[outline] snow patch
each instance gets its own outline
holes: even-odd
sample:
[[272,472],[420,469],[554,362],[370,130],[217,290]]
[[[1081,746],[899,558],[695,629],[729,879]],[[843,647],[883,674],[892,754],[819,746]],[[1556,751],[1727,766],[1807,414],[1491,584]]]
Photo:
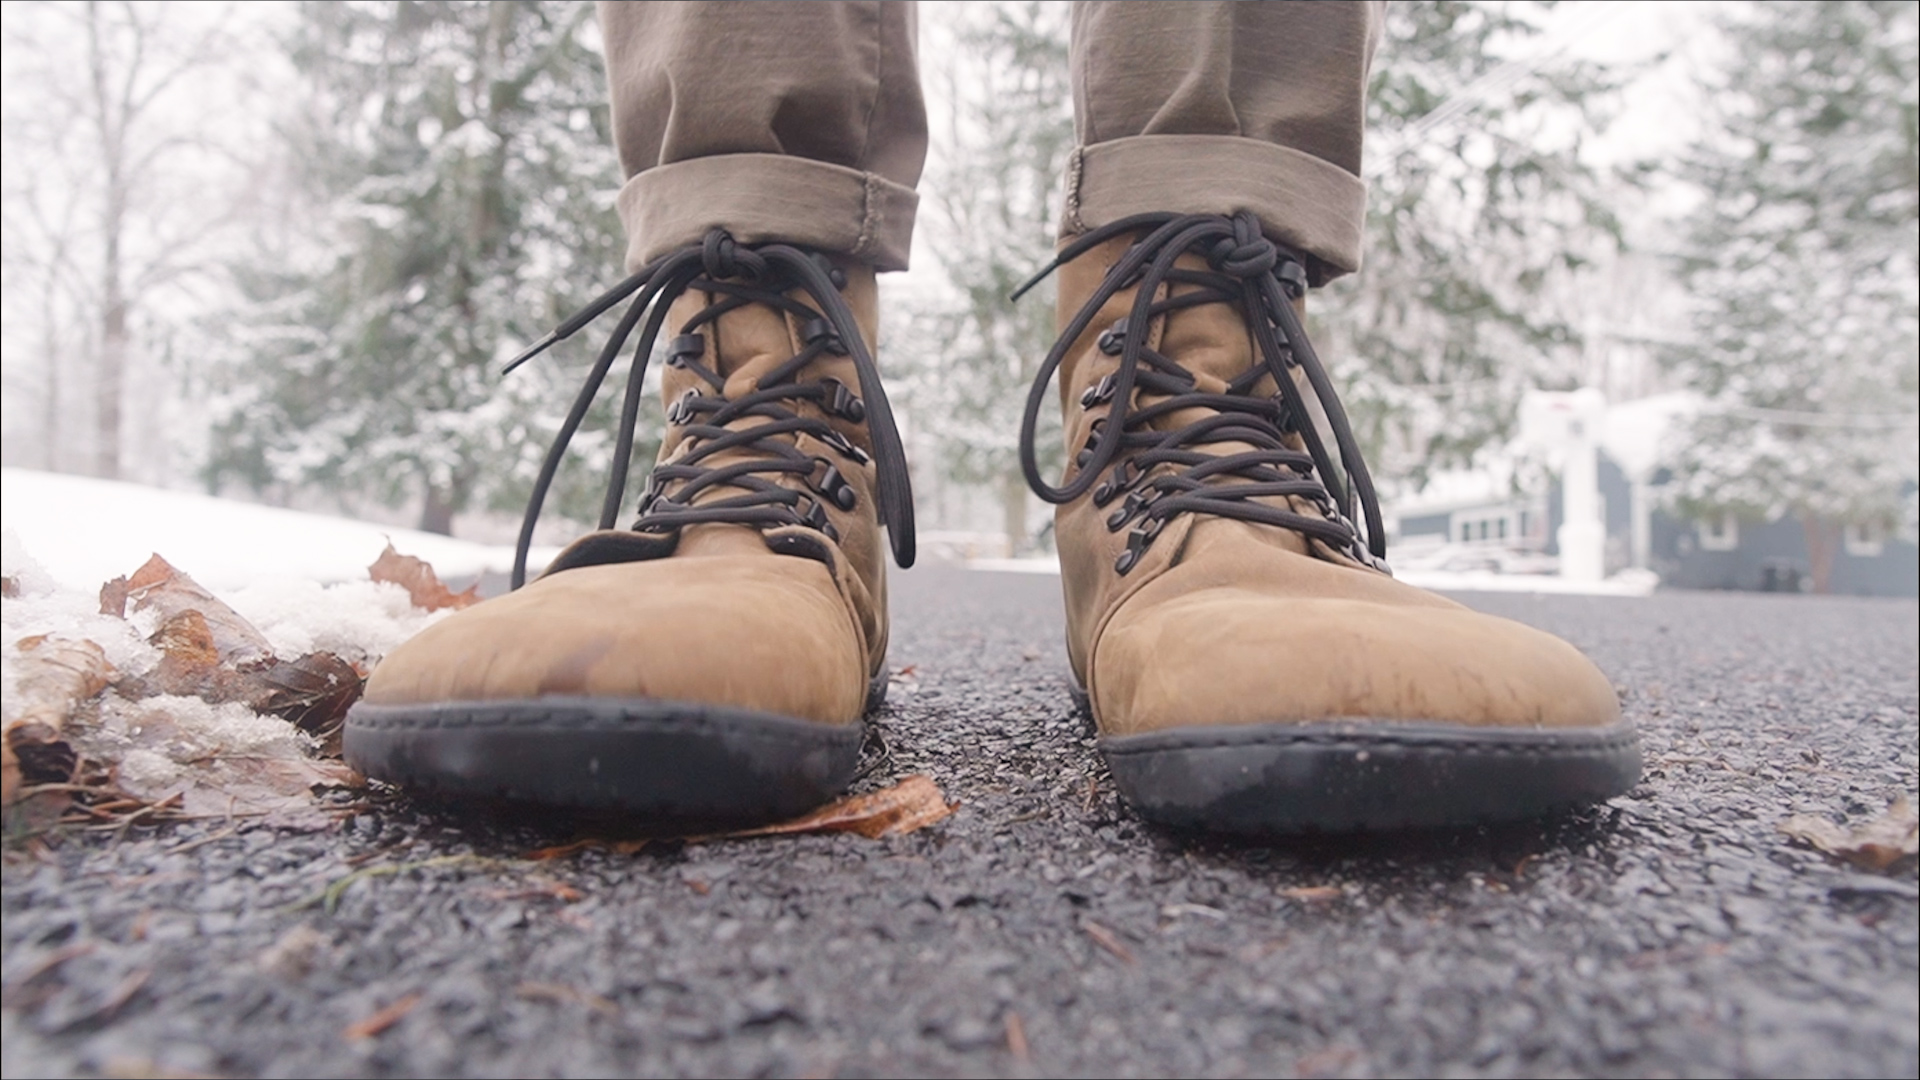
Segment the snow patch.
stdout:
[[431,623],[450,615],[451,608],[431,613],[413,606],[405,589],[393,583],[366,581],[325,584],[292,578],[265,578],[221,598],[263,633],[278,657],[291,658],[313,652],[331,652],[350,662],[370,664]]
[[[0,515],[19,540],[5,554],[10,568],[21,543],[32,552],[45,575],[65,585],[91,591],[115,576],[129,575],[155,552],[211,590],[241,588],[272,576],[323,582],[361,581],[389,541],[402,552],[427,560],[444,579],[510,570],[514,558],[512,547],[477,544],[444,536],[125,483],[12,468],[0,469]],[[557,547],[535,551],[529,565],[540,566],[557,554]]]

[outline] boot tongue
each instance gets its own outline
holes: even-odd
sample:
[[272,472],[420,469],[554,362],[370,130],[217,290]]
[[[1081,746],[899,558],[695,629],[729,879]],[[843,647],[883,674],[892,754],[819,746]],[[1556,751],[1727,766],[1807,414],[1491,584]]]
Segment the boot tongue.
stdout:
[[[1241,312],[1235,306],[1214,302],[1174,311],[1165,316],[1159,329],[1157,351],[1170,358],[1194,377],[1194,393],[1228,394],[1230,381],[1243,377],[1256,363],[1256,347]],[[1309,553],[1305,537],[1293,531],[1266,525],[1203,515],[1195,522],[1192,540],[1222,531],[1253,531],[1284,548],[1302,554]],[[1196,407],[1176,410],[1149,422],[1153,430],[1172,431],[1217,415],[1214,410]],[[1256,449],[1255,445],[1237,440],[1192,445],[1192,449],[1220,457]],[[1256,398],[1269,398],[1278,392],[1271,375],[1263,375],[1246,394]],[[1268,496],[1257,501],[1298,512],[1314,512],[1284,497]],[[1182,258],[1179,265],[1204,270],[1206,262],[1198,256],[1191,255]],[[1140,394],[1139,405],[1144,407],[1166,400],[1162,395]],[[1298,436],[1289,433],[1284,441],[1296,449],[1305,448]],[[1175,286],[1174,294],[1197,290],[1198,286]]]
[[[797,340],[797,328],[786,313],[763,303],[745,304],[701,325],[696,331],[705,338],[705,350],[697,362],[723,381],[718,389],[692,368],[668,366],[662,370],[662,397],[669,408],[688,394],[736,401],[770,385],[769,378],[779,377],[781,386],[835,378],[848,387],[858,387],[858,371],[850,357],[825,352],[794,372],[790,363],[805,344]],[[680,552],[765,549],[761,530],[745,525],[713,524],[687,527],[683,533]],[[677,329],[725,296],[692,290],[678,299],[668,317],[668,326]],[[750,443],[704,456],[698,463],[707,469],[768,458],[767,452]],[[686,456],[686,423],[668,423],[658,460],[664,463]],[[697,506],[749,493],[751,489],[737,484],[714,484],[701,489],[690,501]],[[745,431],[769,424],[771,417],[748,412],[723,424],[729,431]],[[870,452],[870,438],[864,425],[833,423],[851,441]],[[802,415],[820,416],[820,410],[811,402],[783,398],[779,406]],[[797,433],[766,435],[765,441],[799,445]],[[785,479],[774,473],[758,473],[759,479],[796,487],[799,478]],[[712,423],[711,413],[700,415],[693,423]],[[789,294],[806,304],[804,296]]]

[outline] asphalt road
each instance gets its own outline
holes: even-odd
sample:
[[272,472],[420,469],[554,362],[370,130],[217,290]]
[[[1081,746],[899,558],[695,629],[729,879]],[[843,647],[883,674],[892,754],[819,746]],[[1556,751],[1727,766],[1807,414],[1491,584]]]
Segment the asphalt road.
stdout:
[[[1055,578],[931,568],[897,579],[894,693],[870,745],[865,788],[924,771],[965,806],[930,830],[876,841],[847,835],[650,845],[535,861],[523,853],[571,838],[577,825],[486,816],[383,797],[320,832],[193,823],[124,838],[67,838],[45,863],[10,856],[4,875],[4,1074],[27,1075],[1168,1075],[1914,1075],[1920,1064],[1915,870],[1872,874],[1787,842],[1775,826],[1793,812],[1864,820],[1916,786],[1916,605],[1911,602],[1678,593],[1644,600],[1477,595],[1463,600],[1567,635],[1610,673],[1647,742],[1646,781],[1608,806],[1541,823],[1494,829],[1249,846],[1145,828],[1118,803],[1068,698]],[[334,884],[339,903],[301,905]]]

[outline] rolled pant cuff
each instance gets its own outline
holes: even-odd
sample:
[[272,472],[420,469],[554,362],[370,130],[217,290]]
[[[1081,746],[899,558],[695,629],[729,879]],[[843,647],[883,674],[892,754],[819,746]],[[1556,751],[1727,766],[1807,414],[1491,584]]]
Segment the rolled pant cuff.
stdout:
[[815,160],[774,154],[746,153],[695,158],[647,169],[628,180],[617,197],[617,207],[628,237],[627,266],[631,272],[662,255],[700,242],[717,225],[742,243],[783,242],[862,259],[881,271],[906,269],[918,198],[913,190],[874,174]]
[[1251,138],[1215,135],[1145,135],[1119,138],[1076,149],[1069,163],[1061,236],[1063,240],[1134,214],[1157,212],[1227,214],[1249,209],[1258,217],[1269,236],[1310,256],[1309,274],[1316,285],[1359,268],[1366,203],[1366,183],[1340,167],[1301,151]]

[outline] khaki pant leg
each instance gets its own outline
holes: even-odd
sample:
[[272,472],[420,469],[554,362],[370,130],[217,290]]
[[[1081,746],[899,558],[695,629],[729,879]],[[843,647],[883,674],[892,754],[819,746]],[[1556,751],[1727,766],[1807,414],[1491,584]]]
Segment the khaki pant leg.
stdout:
[[1366,188],[1359,175],[1367,75],[1381,32],[1385,3],[1182,0],[1178,2],[1080,2],[1073,7],[1071,58],[1079,147],[1071,158],[1061,232],[1065,238],[1134,214],[1152,212],[1213,213],[1253,210],[1271,236],[1310,255],[1316,283],[1359,268]]
[[628,269],[700,240],[711,227],[725,227],[741,242],[783,241],[866,259],[882,270],[905,269],[928,136],[916,60],[916,12],[905,1],[602,3],[599,9],[606,45],[615,139],[626,180],[617,204],[629,238]]

